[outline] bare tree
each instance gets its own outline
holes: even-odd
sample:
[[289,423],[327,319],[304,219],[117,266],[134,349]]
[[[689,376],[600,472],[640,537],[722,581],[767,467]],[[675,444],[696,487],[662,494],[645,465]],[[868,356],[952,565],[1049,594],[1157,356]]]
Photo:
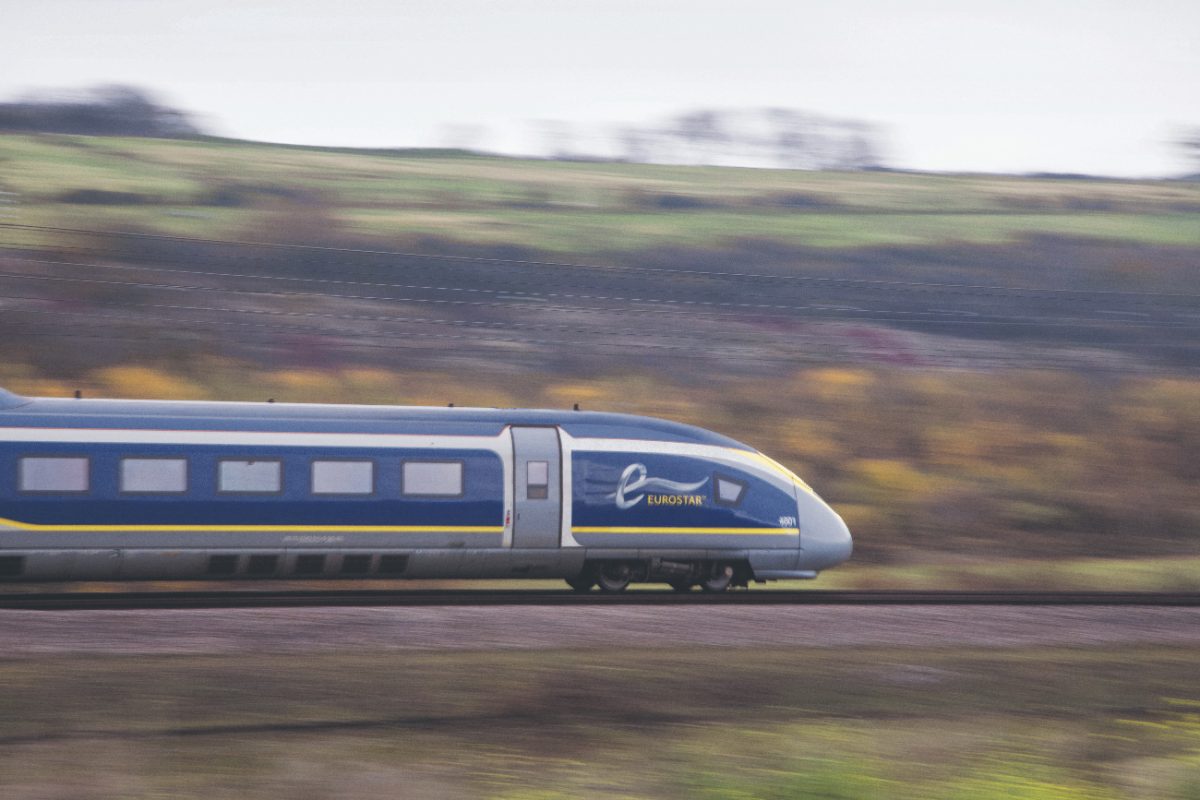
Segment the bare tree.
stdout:
[[632,126],[622,126],[617,129],[615,134],[622,160],[634,163],[647,163],[654,161],[655,147],[658,137],[654,131]]
[[675,134],[690,151],[690,157],[698,163],[710,162],[720,153],[722,148],[730,143],[731,138],[723,123],[721,112],[710,110],[699,110],[680,115],[675,118],[672,128]]
[[862,170],[879,168],[882,164],[877,142],[878,137],[873,127],[865,123],[857,122],[845,123],[845,135],[842,139],[842,153],[837,168],[849,170]]
[[[797,109],[767,108],[733,111],[728,110],[698,109],[671,117],[659,124],[621,126],[608,129],[609,152],[615,152],[626,161],[641,163],[686,163],[707,164],[734,163],[760,165],[774,164],[791,169],[837,169],[856,170],[878,168],[882,163],[878,143],[878,130],[866,122],[826,118]],[[551,158],[582,158],[587,141],[570,124],[559,121],[540,121],[535,124],[544,143],[543,150]]]
[[765,111],[769,127],[767,146],[781,166],[793,168],[813,167],[813,136],[808,118],[804,113],[794,109],[780,108],[772,108]]

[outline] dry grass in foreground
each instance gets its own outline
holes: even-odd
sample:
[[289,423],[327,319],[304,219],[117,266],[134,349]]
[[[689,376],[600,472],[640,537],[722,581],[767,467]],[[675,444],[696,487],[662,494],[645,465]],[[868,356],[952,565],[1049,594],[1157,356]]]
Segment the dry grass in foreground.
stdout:
[[1160,648],[1111,650],[858,650],[831,652],[799,650],[729,653],[717,650],[433,654],[359,653],[307,656],[47,658],[0,662],[0,775],[7,800],[142,798],[350,798],[366,796],[562,800],[608,796],[640,798],[890,798],[1073,800],[1195,797],[1200,783],[1200,691],[1191,650]]

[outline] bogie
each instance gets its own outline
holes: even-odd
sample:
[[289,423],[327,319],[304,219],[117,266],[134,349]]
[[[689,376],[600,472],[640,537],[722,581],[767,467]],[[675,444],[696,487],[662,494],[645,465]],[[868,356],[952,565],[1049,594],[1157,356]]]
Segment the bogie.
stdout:
[[596,569],[596,582],[602,592],[609,593],[616,593],[624,591],[633,579],[635,572],[634,566],[626,562],[611,561],[613,562],[601,562]]
[[566,581],[570,588],[576,592],[581,593],[586,592],[596,585],[597,581],[596,571],[592,565],[586,565],[578,575],[566,578]]
[[686,592],[699,585],[705,592],[716,593],[722,592],[731,587],[742,587],[747,586],[752,573],[748,565],[740,563],[714,562],[664,562],[660,558],[644,562],[615,561],[594,561],[586,565],[579,575],[567,579],[567,583],[576,591],[583,592],[598,585],[603,592],[613,593],[623,591],[632,582],[664,582],[677,592]]
[[733,566],[728,564],[714,564],[710,569],[707,576],[700,582],[701,587],[705,592],[716,593],[725,591],[731,584],[734,578],[735,570]]

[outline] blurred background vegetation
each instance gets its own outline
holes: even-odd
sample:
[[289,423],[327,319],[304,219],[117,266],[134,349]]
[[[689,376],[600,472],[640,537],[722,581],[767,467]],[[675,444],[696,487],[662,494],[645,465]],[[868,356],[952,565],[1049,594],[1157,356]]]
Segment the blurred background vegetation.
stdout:
[[359,151],[206,139],[178,115],[165,114],[155,138],[35,132],[0,133],[0,385],[27,394],[374,403],[571,407],[650,414],[703,425],[749,442],[794,468],[843,513],[857,538],[854,565],[828,581],[863,586],[1178,588],[1199,586],[1200,446],[1200,184],[1193,180],[1134,181],[1070,176],[935,175],[892,172],[871,163],[840,170],[755,169],[506,158],[463,151]]
[[[795,469],[845,516],[856,537],[855,559],[815,581],[815,587],[1200,590],[1200,289],[1200,178],[1121,180],[1082,175],[922,174],[889,170],[871,126],[787,109],[689,113],[620,131],[619,157],[583,153],[579,129],[545,122],[546,159],[505,158],[471,150],[478,133],[464,128],[454,149],[364,150],[274,145],[209,137],[191,118],[132,87],[108,87],[83,95],[0,104],[0,387],[31,395],[571,408],[645,413],[698,424],[747,441]],[[529,635],[517,625],[508,644],[458,652],[370,648],[234,651],[206,641],[198,652],[139,653],[106,622],[59,650],[27,645],[0,659],[0,784],[5,798],[480,796],[500,800],[591,798],[1056,798],[1200,798],[1200,722],[1194,648],[1087,639],[1088,622],[1064,620],[1064,647],[964,646],[910,647],[508,648]],[[1164,637],[1190,620],[1182,613],[1145,623]],[[1183,155],[1200,170],[1200,131],[1180,140]],[[931,621],[897,610],[896,625],[929,626]],[[710,167],[736,158],[764,168]]]

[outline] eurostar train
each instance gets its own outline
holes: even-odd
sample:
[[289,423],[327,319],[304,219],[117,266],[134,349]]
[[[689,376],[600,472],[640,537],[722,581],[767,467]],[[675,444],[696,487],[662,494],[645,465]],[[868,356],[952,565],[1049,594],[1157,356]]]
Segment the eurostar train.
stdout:
[[664,582],[682,591],[697,585],[711,592],[773,579],[811,578],[851,556],[852,538],[841,518],[792,472],[749,446],[700,428],[647,417],[595,412],[290,404],[27,398],[0,390],[0,581],[292,578],[562,578],[577,590],[621,591],[631,582]]

